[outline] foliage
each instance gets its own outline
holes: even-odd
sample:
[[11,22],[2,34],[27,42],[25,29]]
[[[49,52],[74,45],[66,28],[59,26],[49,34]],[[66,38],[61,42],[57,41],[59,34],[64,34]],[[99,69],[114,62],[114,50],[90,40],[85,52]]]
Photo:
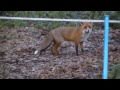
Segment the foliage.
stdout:
[[109,73],[109,79],[120,79],[120,64],[115,65],[113,66],[111,71]]
[[[104,19],[104,15],[106,15],[106,14],[110,15],[110,19],[119,20],[120,20],[119,14],[120,16],[120,11],[0,11],[0,16],[8,16],[23,17],[34,17],[39,18],[37,17],[48,18],[61,18],[72,19],[70,18],[77,19]],[[0,28],[7,27],[20,27],[31,26],[31,22],[36,28],[40,28],[51,29],[57,27],[61,25],[75,25],[78,23],[62,22],[53,22],[37,21],[27,21],[11,20],[0,20]],[[118,25],[116,24],[111,24],[112,28],[118,28],[120,27],[119,23]],[[100,28],[103,25],[101,24],[95,24],[96,26]]]

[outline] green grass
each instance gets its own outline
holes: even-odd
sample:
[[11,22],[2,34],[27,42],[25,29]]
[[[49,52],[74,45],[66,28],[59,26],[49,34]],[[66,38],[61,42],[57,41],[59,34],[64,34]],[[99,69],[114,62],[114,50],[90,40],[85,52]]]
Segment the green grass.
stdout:
[[[26,17],[41,18],[60,18],[64,19],[63,18],[69,19],[73,18],[71,19],[104,19],[104,15],[108,14],[109,16],[110,14],[110,19],[113,19],[120,20],[119,14],[120,16],[120,11],[0,11],[0,16],[9,16],[22,17]],[[76,25],[76,23],[59,22],[55,22],[39,21],[27,21],[11,20],[0,20],[0,28],[8,27],[9,28],[16,28],[30,26],[30,23],[33,23],[36,28],[40,28],[51,29],[59,26],[66,25]],[[111,24],[111,27],[116,28],[120,28],[120,24]],[[100,26],[102,25],[98,26],[96,27],[102,27]],[[95,24],[96,26],[96,23]]]

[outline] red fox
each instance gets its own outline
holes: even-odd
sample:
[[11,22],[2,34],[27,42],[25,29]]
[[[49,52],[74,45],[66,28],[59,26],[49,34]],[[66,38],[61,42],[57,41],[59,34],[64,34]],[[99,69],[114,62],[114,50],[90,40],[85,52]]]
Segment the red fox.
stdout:
[[59,50],[58,50],[61,45],[64,41],[71,41],[75,43],[76,56],[77,55],[78,57],[78,46],[80,46],[82,51],[83,51],[83,42],[86,41],[90,34],[92,30],[93,24],[91,23],[83,23],[78,27],[59,27],[55,29],[50,31],[46,37],[46,38],[41,44],[40,48],[37,50],[36,50],[34,54],[37,54],[39,50],[41,55],[41,52],[45,51],[51,44],[53,41],[53,45],[51,50],[53,55],[59,55]]

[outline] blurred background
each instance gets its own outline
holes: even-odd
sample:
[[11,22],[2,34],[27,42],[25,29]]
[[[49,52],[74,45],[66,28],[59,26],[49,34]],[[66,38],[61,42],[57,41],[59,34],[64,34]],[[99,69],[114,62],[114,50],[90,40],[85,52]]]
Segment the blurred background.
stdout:
[[[0,16],[5,16],[20,17],[25,17],[40,18],[59,18],[64,19],[62,18],[67,19],[99,19],[97,20],[102,19],[102,20],[104,19],[104,15],[108,14],[109,16],[110,14],[110,19],[113,20],[120,20],[120,11],[0,11]],[[36,28],[50,29],[55,28],[62,25],[75,25],[79,23],[63,22],[57,22],[35,21],[28,21],[12,20],[0,20],[0,28],[8,27],[11,28],[16,28],[30,26],[34,26]],[[95,28],[101,28],[99,29],[103,28],[103,23],[95,23]],[[115,24],[111,24],[111,28],[115,29],[120,27],[120,25]]]

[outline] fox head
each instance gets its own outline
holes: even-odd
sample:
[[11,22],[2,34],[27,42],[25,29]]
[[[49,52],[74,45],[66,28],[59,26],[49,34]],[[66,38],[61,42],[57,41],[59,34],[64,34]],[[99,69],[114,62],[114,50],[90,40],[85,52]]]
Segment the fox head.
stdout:
[[81,26],[84,34],[85,32],[86,34],[91,32],[93,27],[93,24],[88,22],[84,22],[86,23],[82,23]]
[[92,23],[88,22],[84,23],[81,24],[81,25],[83,36],[83,40],[86,41],[87,41],[88,38],[92,31],[93,25]]

